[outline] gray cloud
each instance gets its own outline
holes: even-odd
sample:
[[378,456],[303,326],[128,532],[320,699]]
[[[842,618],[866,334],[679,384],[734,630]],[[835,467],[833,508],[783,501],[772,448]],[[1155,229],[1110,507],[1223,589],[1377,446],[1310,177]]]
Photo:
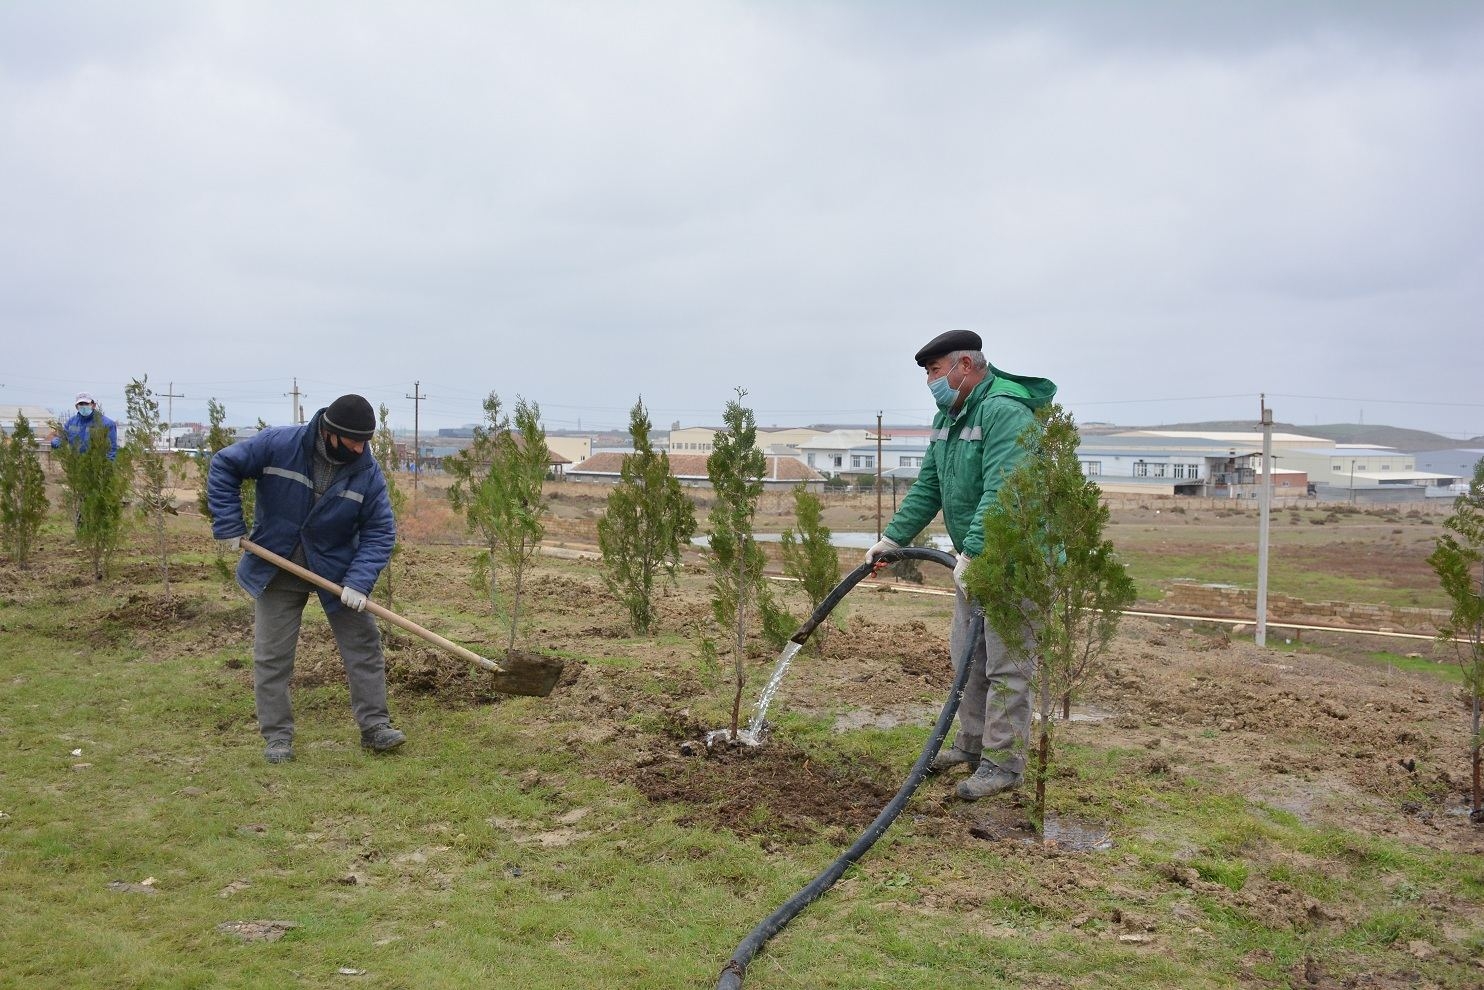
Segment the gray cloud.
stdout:
[[1484,17],[1473,4],[700,4],[676,1],[635,4],[73,4],[0,7],[0,320],[40,346],[4,369],[0,401],[63,403],[77,386],[117,393],[131,375],[186,384],[176,414],[199,416],[212,393],[243,419],[281,419],[292,378],[311,385],[312,403],[360,389],[410,421],[412,380],[439,396],[424,411],[447,423],[471,420],[488,389],[541,401],[550,426],[618,424],[641,391],[660,421],[716,421],[733,385],[747,385],[762,422],[928,418],[929,404],[910,352],[948,325],[981,328],[998,365],[1054,378],[1079,417],[1137,422],[1255,415],[1257,392],[1279,393],[1278,415],[1301,422],[1354,419],[1361,400],[1375,403],[1371,418],[1459,434],[1484,433],[1477,323],[1480,304],[1484,81]]

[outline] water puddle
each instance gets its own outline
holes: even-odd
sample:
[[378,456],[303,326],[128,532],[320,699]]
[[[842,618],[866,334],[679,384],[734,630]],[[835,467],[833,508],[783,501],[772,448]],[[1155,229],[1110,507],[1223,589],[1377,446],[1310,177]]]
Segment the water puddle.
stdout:
[[748,729],[740,729],[734,740],[730,729],[724,728],[707,732],[704,738],[705,745],[709,749],[717,745],[740,745],[750,747],[758,746],[761,740]]
[[[1098,723],[1116,717],[1118,713],[1097,708],[1092,706],[1074,707],[1071,713],[1069,721],[1076,723]],[[1040,721],[1040,712],[1032,712],[1033,721]],[[1056,721],[1061,719],[1059,710],[1055,715]]]
[[867,710],[855,710],[837,716],[832,727],[834,733],[838,734],[865,729],[887,730],[901,725],[903,720],[898,716],[887,712],[877,713]]
[[1074,852],[1105,851],[1113,847],[1110,831],[1105,827],[1070,819],[1062,819],[1054,815],[1048,815],[1043,826],[1043,834],[1038,841],[1046,845],[1053,845],[1061,849]]
[[1024,845],[1041,846],[1068,852],[1098,852],[1112,849],[1113,843],[1109,828],[1069,818],[1064,819],[1052,814],[1047,816],[1041,834],[1036,834],[1024,818],[1012,824],[987,818],[976,822],[968,829],[971,836],[989,841],[1013,841]]

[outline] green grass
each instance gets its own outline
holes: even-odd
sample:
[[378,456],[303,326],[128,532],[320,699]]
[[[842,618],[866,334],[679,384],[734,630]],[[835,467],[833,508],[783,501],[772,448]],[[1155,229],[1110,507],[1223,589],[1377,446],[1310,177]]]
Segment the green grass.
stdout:
[[[1462,685],[1465,681],[1462,667],[1448,659],[1436,660],[1423,656],[1410,656],[1382,650],[1358,654],[1347,654],[1354,661],[1411,674],[1419,674]],[[1280,640],[1272,637],[1264,648],[1285,653],[1314,653],[1322,650],[1300,640]],[[1241,638],[1251,641],[1251,634],[1244,634]]]
[[[577,726],[538,698],[460,709],[421,695],[393,695],[394,712],[413,742],[390,758],[363,754],[338,683],[296,691],[298,761],[274,768],[264,764],[244,671],[227,666],[247,654],[245,641],[200,648],[201,631],[243,606],[234,593],[206,583],[179,589],[206,602],[206,616],[151,635],[104,617],[115,603],[85,590],[37,590],[0,606],[0,987],[525,987],[708,988],[742,936],[840,854],[836,835],[765,843],[710,826],[682,824],[687,808],[650,803],[631,787],[590,772],[583,748],[561,742]],[[1229,792],[1210,778],[1143,772],[1148,751],[1108,746],[1093,730],[1063,735],[1050,791],[1053,811],[1108,824],[1117,838],[1113,852],[1070,857],[970,839],[908,812],[843,881],[771,942],[747,975],[751,990],[791,987],[1222,987],[1281,982],[1306,955],[1324,959],[1329,973],[1396,972],[1395,947],[1421,938],[1457,951],[1413,968],[1440,986],[1466,986],[1474,971],[1459,959],[1480,933],[1451,942],[1427,908],[1428,898],[1484,899],[1484,868],[1475,860],[1338,829],[1317,829]],[[868,767],[882,783],[896,784],[926,738],[922,725],[835,733],[832,719],[781,711],[776,731],[815,760]],[[1241,897],[1280,883],[1352,916],[1353,924],[1302,930],[1267,918]],[[647,669],[612,640],[577,658],[645,698],[680,687],[673,671]],[[253,919],[294,923],[281,941],[244,944],[217,931],[219,924]],[[665,735],[674,717],[641,701],[627,716],[626,732]],[[566,826],[576,833],[569,844],[547,847],[533,839]],[[715,698],[697,698],[691,718],[721,711]],[[1200,934],[1172,914],[1176,907],[1198,913]],[[155,895],[109,889],[151,879]],[[1147,931],[1150,944],[1121,944],[1118,934]],[[1207,888],[1170,879],[1189,868]],[[335,975],[342,966],[367,972],[361,979]]]
[[1423,657],[1413,657],[1382,651],[1376,651],[1369,654],[1366,660],[1379,666],[1392,668],[1409,673],[1420,673],[1453,683],[1464,684],[1464,674],[1462,668],[1456,663],[1445,661],[1441,662]]
[[[1238,587],[1256,588],[1257,556],[1255,551],[1224,549],[1193,549],[1185,553],[1165,548],[1119,548],[1120,556],[1136,583],[1139,601],[1156,601],[1162,598],[1165,586],[1177,581],[1192,580],[1207,584],[1227,584]],[[1443,607],[1446,603],[1439,592],[1425,592],[1391,586],[1384,577],[1362,578],[1316,572],[1287,564],[1276,556],[1270,558],[1269,589],[1272,593],[1292,596],[1308,601],[1338,601],[1383,604],[1401,607]]]

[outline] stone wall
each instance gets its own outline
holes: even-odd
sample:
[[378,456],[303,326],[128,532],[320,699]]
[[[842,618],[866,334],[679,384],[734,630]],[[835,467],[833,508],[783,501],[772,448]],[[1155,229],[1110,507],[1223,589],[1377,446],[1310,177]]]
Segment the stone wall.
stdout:
[[[1446,610],[1329,601],[1313,602],[1269,592],[1268,599],[1268,624],[1291,623],[1373,630],[1436,634],[1438,626],[1448,618]],[[1192,582],[1176,582],[1166,593],[1160,604],[1160,610],[1219,618],[1255,618],[1257,591],[1225,585],[1199,584]]]

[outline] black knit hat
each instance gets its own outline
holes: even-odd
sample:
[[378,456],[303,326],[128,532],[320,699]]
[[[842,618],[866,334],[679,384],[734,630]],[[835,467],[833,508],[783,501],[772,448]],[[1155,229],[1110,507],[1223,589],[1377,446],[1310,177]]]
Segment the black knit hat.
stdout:
[[959,351],[982,351],[982,341],[977,333],[967,330],[952,330],[939,335],[923,347],[914,355],[914,359],[919,366],[925,367],[933,358]]
[[376,421],[375,414],[368,400],[358,394],[347,394],[336,399],[325,411],[322,422],[325,429],[352,440],[367,441],[373,437],[376,429]]

